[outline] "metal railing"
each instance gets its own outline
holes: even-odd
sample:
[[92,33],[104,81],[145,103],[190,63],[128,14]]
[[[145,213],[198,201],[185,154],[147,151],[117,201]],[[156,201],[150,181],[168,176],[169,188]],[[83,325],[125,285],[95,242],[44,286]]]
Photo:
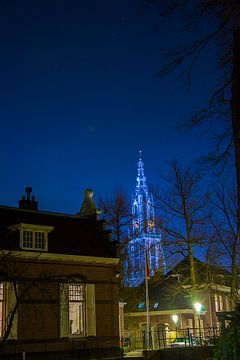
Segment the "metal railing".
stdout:
[[164,348],[175,347],[194,346],[207,345],[211,345],[215,343],[216,339],[219,335],[219,329],[212,327],[202,328],[190,328],[170,330],[161,329],[153,331],[139,331],[139,333],[135,333],[134,335],[124,339],[124,348],[125,352],[132,350],[138,349],[149,350],[156,350]]

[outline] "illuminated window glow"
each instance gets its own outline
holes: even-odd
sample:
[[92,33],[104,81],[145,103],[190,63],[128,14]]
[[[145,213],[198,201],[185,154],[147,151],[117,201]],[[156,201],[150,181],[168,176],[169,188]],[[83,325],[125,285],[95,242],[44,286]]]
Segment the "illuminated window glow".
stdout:
[[4,284],[2,283],[0,283],[0,337],[2,337],[3,333],[3,326],[4,310]]
[[142,302],[138,304],[138,309],[143,309],[144,307],[144,302]]
[[83,285],[69,285],[68,289],[68,293],[69,315],[69,333],[71,334],[84,335],[85,333],[85,301],[84,290],[85,290]]

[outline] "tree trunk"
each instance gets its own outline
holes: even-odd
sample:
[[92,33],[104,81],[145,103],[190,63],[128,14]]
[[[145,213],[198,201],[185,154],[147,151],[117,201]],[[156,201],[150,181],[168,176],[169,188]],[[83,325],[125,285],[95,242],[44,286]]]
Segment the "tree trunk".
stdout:
[[236,169],[237,191],[238,200],[237,209],[237,216],[238,220],[237,229],[238,238],[239,240],[240,228],[240,28],[234,31],[234,37],[233,58],[233,62],[232,85],[232,95],[231,102],[232,124],[234,145],[235,159]]
[[190,245],[188,246],[189,252],[189,263],[190,273],[192,293],[192,300],[193,304],[197,299],[196,298],[196,274],[195,270],[194,259],[193,255],[192,246]]
[[231,272],[232,276],[231,281],[231,306],[233,310],[234,308],[236,303],[237,297],[236,298],[237,288],[237,272],[236,255],[237,257],[236,250],[237,248],[236,243],[235,243],[232,249],[232,263]]
[[[235,160],[236,170],[237,192],[237,241],[239,240],[240,228],[240,29],[234,30],[233,60],[232,83],[231,114],[232,112],[232,123],[234,146]],[[232,301],[235,302],[235,293],[237,285],[236,280],[236,269],[233,265],[232,272],[232,282],[231,287],[232,297]]]

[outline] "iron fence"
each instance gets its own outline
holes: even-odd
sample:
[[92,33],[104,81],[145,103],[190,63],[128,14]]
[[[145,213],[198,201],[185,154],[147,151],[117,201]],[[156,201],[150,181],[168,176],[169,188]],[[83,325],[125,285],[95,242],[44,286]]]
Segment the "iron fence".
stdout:
[[173,347],[195,346],[206,345],[213,345],[219,335],[219,329],[212,327],[204,327],[200,328],[187,328],[183,329],[179,328],[172,331],[161,329],[153,331],[139,331],[139,333],[135,333],[134,335],[124,339],[124,348],[125,352],[138,349],[149,350],[151,349],[156,350],[164,348]]

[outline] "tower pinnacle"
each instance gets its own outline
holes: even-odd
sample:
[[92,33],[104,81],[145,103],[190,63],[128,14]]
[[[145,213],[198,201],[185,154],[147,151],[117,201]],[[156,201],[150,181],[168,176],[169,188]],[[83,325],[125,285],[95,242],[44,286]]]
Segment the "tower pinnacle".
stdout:
[[135,192],[132,201],[132,214],[133,218],[132,223],[132,229],[129,236],[129,240],[127,252],[129,256],[126,270],[127,274],[126,284],[129,286],[138,286],[144,279],[145,257],[146,252],[149,252],[150,266],[150,273],[152,277],[156,271],[164,271],[165,269],[164,258],[161,241],[161,234],[156,231],[154,215],[154,207],[153,196],[149,193],[145,175],[144,172],[144,164],[142,158],[142,152],[140,149],[139,154],[139,159],[137,165],[137,172]]

